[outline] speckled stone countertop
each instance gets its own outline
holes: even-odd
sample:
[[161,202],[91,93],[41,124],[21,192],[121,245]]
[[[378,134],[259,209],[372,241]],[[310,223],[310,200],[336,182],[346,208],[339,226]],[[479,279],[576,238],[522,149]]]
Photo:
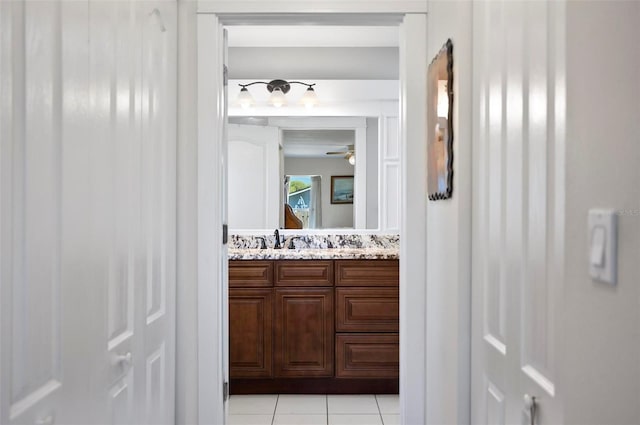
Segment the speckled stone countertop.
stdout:
[[228,258],[231,260],[304,260],[327,259],[399,259],[399,252],[397,248],[335,248],[313,249],[276,249],[270,248],[266,249],[246,248],[230,248],[228,252]]

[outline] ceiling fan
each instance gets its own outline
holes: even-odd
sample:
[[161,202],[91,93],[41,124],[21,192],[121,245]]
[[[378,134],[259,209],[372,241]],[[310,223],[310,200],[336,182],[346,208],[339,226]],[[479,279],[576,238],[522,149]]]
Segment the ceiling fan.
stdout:
[[346,148],[348,150],[342,151],[336,151],[326,152],[326,155],[342,155],[351,165],[355,165],[355,146],[353,145],[347,145]]

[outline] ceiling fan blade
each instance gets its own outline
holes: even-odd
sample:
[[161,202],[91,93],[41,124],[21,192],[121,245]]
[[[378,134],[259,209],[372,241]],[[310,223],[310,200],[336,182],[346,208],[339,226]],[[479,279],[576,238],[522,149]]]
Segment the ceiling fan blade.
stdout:
[[332,152],[326,152],[327,155],[344,155],[349,152],[343,151],[336,151]]

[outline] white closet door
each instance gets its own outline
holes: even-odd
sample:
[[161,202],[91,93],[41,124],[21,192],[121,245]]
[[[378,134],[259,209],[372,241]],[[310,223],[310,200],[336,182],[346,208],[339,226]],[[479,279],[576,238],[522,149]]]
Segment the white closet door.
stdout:
[[[84,96],[84,105],[69,105],[63,86],[61,44],[68,31],[76,30],[75,36],[85,38],[85,46],[76,51],[79,61],[68,61],[78,66],[73,71],[86,71],[86,20],[84,28],[64,26],[62,2],[4,2],[0,3],[0,313],[0,424],[45,424],[69,422],[72,409],[79,423],[90,418],[91,401],[89,382],[84,376],[87,372],[88,358],[71,359],[79,353],[92,352],[92,341],[82,340],[81,329],[94,327],[96,321],[89,303],[81,302],[92,283],[84,280],[83,266],[90,258],[87,241],[78,236],[88,234],[86,214],[74,211],[69,192],[62,189],[75,170],[66,170],[65,165],[70,159],[63,151],[66,146],[64,130],[74,133],[78,127],[63,127],[65,108],[86,107],[86,79],[72,89]],[[66,187],[71,191],[81,190],[83,182],[78,181]],[[86,14],[86,7],[72,8],[71,13]]]
[[98,373],[95,390],[99,395],[106,393],[106,411],[94,417],[97,422],[116,424],[168,424],[173,422],[175,338],[175,164],[176,160],[175,127],[175,4],[164,2],[113,2],[99,1],[90,5],[90,90],[94,116],[92,128],[94,132],[91,168],[96,237],[97,267],[104,297],[97,311],[104,311],[107,322],[101,340],[106,376]]
[[141,172],[141,187],[140,244],[134,258],[139,259],[138,275],[142,279],[136,283],[142,298],[135,315],[142,338],[138,339],[136,366],[138,370],[136,384],[141,390],[139,404],[146,409],[138,423],[159,424],[170,424],[174,422],[175,354],[175,306],[176,184],[176,129],[175,124],[176,108],[176,3],[156,2],[156,8],[141,6],[142,33],[141,106],[142,119]]
[[98,1],[56,2],[0,2],[0,335],[0,424],[169,424],[174,422],[175,296],[175,182],[176,142],[175,115],[176,5],[172,2]]
[[564,226],[564,104],[563,43],[549,43],[549,36],[561,41],[564,28],[563,2],[524,2],[495,1],[474,5],[474,134],[478,136],[474,143],[474,184],[473,259],[472,424],[531,424],[530,411],[524,400],[525,395],[536,397],[538,407],[534,419],[536,425],[563,423],[559,387],[558,353],[562,352],[562,318]]

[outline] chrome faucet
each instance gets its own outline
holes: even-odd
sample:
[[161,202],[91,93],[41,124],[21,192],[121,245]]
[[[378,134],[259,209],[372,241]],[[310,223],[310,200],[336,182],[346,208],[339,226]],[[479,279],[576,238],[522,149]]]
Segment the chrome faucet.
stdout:
[[275,229],[274,233],[275,239],[274,249],[280,249],[282,248],[280,240],[280,234],[278,229]]

